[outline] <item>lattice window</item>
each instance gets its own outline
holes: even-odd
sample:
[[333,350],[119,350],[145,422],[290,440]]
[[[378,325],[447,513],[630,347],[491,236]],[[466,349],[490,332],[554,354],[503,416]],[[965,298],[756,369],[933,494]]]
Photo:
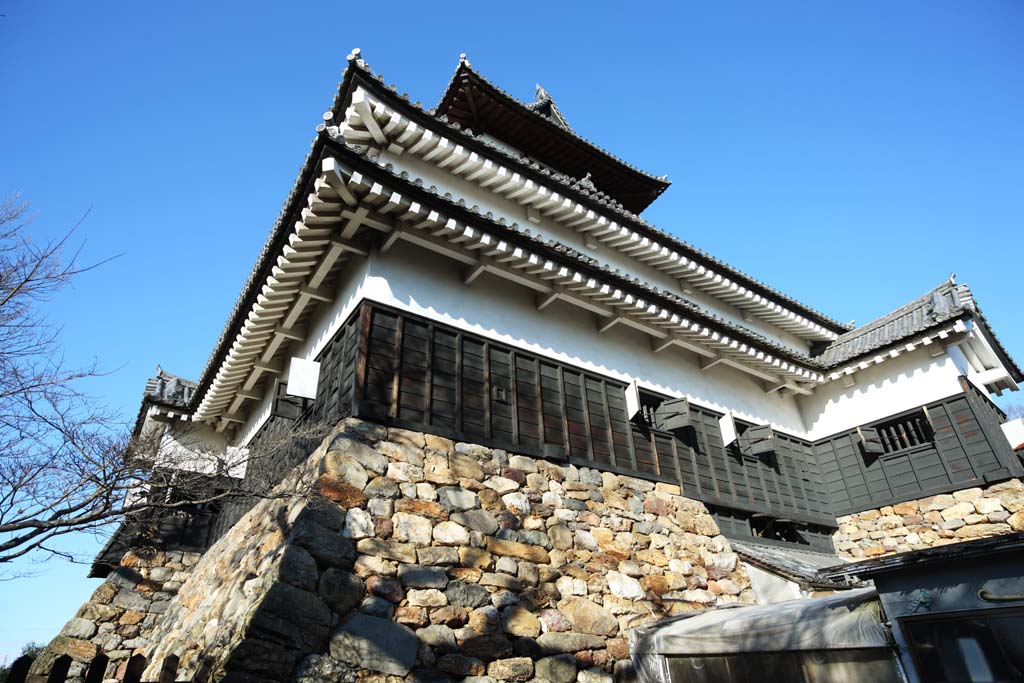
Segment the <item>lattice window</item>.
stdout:
[[934,434],[928,414],[924,409],[871,427],[858,429],[864,451],[869,454],[881,455],[895,453],[932,444],[934,440]]

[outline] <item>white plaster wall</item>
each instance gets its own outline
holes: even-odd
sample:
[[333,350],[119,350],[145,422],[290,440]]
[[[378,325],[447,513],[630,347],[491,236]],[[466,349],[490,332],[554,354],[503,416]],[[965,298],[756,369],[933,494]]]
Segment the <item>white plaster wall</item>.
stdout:
[[933,358],[925,347],[855,373],[856,383],[853,387],[844,387],[841,380],[830,382],[817,388],[813,395],[799,397],[798,401],[806,422],[810,439],[816,440],[910,409],[963,392],[957,378],[963,373],[953,358],[945,353]]
[[396,155],[384,151],[381,155],[382,160],[393,164],[397,171],[406,170],[412,176],[422,178],[426,186],[436,185],[441,195],[449,191],[455,199],[464,198],[468,206],[478,205],[483,212],[491,211],[496,218],[502,217],[546,238],[552,238],[598,260],[605,265],[636,277],[660,289],[666,289],[737,325],[753,330],[777,342],[804,353],[810,349],[809,342],[756,317],[744,321],[738,308],[695,289],[684,290],[679,280],[607,246],[592,249],[587,247],[582,235],[546,217],[541,217],[539,226],[528,221],[525,207],[434,166],[418,157],[408,154]]
[[619,325],[604,334],[598,334],[593,316],[570,304],[555,302],[544,311],[537,311],[532,291],[486,273],[470,286],[463,285],[460,270],[453,261],[400,241],[388,254],[372,254],[369,275],[361,291],[370,298],[513,346],[627,382],[635,379],[641,385],[664,394],[687,397],[695,403],[719,411],[732,410],[738,417],[758,423],[771,423],[779,430],[802,437],[806,431],[795,399],[765,392],[758,380],[738,370],[720,365],[702,372],[695,355],[683,350],[667,350],[655,355],[646,334]]
[[[307,332],[305,341],[291,346],[287,351],[281,378],[287,382],[290,358],[297,357],[313,361],[335,335],[364,296],[370,264],[370,258],[351,256],[342,268],[336,280],[334,302],[317,307],[305,327]],[[238,432],[238,445],[246,446],[270,416],[272,406],[274,381],[273,375],[264,375],[268,378],[264,383],[264,398],[250,411],[248,419]]]
[[208,424],[175,420],[167,425],[160,436],[157,453],[155,460],[157,466],[170,468],[203,474],[226,474],[240,479],[245,474],[246,456],[243,450],[228,445],[224,434],[216,432],[214,428]]

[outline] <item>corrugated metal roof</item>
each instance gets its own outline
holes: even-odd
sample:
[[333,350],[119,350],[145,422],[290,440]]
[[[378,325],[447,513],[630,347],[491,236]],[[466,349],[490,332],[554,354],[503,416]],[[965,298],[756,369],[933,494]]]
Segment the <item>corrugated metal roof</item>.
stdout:
[[846,563],[837,556],[790,546],[786,547],[732,540],[730,544],[734,551],[747,561],[766,570],[780,575],[793,581],[814,587],[847,588],[860,583],[846,580],[842,575],[830,576],[826,578],[819,576],[820,572]]

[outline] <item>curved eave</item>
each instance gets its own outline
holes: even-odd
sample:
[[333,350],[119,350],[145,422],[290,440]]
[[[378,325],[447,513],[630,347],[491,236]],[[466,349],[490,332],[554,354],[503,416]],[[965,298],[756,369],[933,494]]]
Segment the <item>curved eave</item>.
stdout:
[[571,131],[556,124],[497,87],[472,69],[467,62],[461,61],[437,109],[437,114],[466,128],[490,134],[550,166],[579,177],[591,172],[594,184],[634,213],[640,213],[671,185],[666,179],[657,177],[634,167]]
[[824,379],[820,373],[786,358],[784,352],[702,313],[695,307],[688,308],[602,268],[553,251],[550,245],[421,188],[420,181],[398,176],[351,150],[331,145],[331,155],[323,155],[318,176],[280,254],[273,258],[274,265],[193,414],[195,420],[219,422],[220,427],[245,421],[244,402],[261,398],[253,389],[264,374],[280,371],[273,360],[294,342],[303,339],[302,320],[313,308],[328,299],[320,286],[331,272],[342,265],[347,254],[364,255],[368,249],[350,240],[380,237],[384,251],[399,238],[445,256],[469,268],[468,282],[486,271],[536,292],[542,298],[554,297],[594,313],[600,329],[619,324],[647,333],[657,344],[682,346],[708,360],[732,366],[774,385],[773,391],[784,388],[807,394],[808,386]]
[[437,134],[357,85],[332,132],[350,143],[385,149],[396,154],[408,153],[520,205],[533,208],[546,217],[605,247],[610,248],[662,272],[799,337],[813,341],[833,341],[838,337],[837,332],[763,295],[729,276],[675,249],[671,242],[654,239],[639,232],[627,223],[620,223],[585,205],[563,188],[553,189],[550,183],[546,184],[460,144],[455,136]]

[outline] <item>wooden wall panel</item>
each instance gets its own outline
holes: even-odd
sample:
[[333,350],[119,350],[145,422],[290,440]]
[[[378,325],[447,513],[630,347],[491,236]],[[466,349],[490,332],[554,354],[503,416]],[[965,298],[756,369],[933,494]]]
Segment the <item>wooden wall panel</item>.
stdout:
[[758,435],[759,444],[769,437],[773,450],[756,454],[745,431],[753,426],[738,421],[739,441],[725,448],[718,426],[719,413],[697,406],[688,406],[690,426],[670,432],[657,430],[640,417],[632,419],[626,414],[625,384],[374,303],[341,337],[340,354],[332,350],[322,370],[328,375],[341,373],[341,380],[322,377],[324,396],[329,403],[351,390],[360,415],[398,425],[529,454],[680,485],[685,495],[748,516],[762,514],[826,528],[835,525],[833,516],[983,483],[987,473],[1004,472],[1020,460],[993,447],[992,431],[998,428],[998,417],[982,397],[966,394],[927,406],[935,441],[924,443],[917,433],[914,448],[878,455],[864,455],[856,430],[812,443],[784,434]]
[[[865,454],[855,431],[835,436],[817,443],[815,448],[835,514],[842,515],[988,483],[1024,473],[1019,457],[1000,443],[1002,435],[995,433],[997,414],[987,399],[966,383],[964,393],[923,407],[931,426],[931,441],[893,451],[899,445],[885,441],[890,452],[879,455]],[[891,418],[867,426],[893,422]],[[922,413],[921,408],[903,415]]]

